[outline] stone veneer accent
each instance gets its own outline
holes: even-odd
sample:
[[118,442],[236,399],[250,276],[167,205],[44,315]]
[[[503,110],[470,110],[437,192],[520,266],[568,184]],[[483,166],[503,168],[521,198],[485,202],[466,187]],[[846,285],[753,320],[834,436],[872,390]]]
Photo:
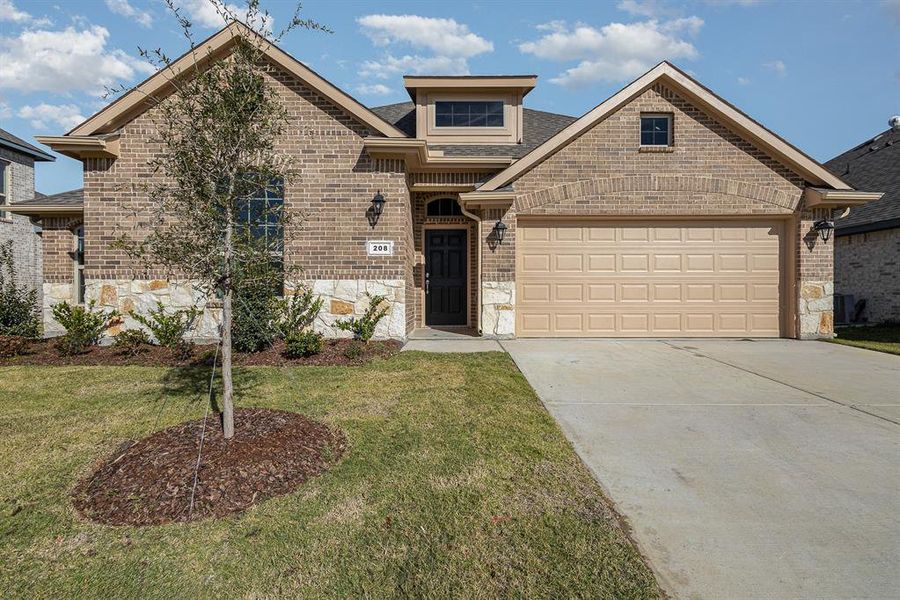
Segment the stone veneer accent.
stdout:
[[482,300],[482,314],[481,327],[483,336],[502,338],[515,337],[515,281],[484,281],[481,286]]
[[805,282],[800,286],[798,302],[799,328],[799,339],[806,339],[829,338],[833,336],[833,298],[834,286],[832,281],[821,281],[819,282]]
[[312,287],[313,293],[324,300],[322,309],[313,325],[314,330],[327,337],[336,338],[348,338],[353,336],[349,333],[337,329],[332,325],[337,321],[349,317],[362,315],[369,306],[369,298],[367,294],[385,296],[391,305],[391,311],[379,322],[375,332],[375,339],[395,339],[402,340],[406,338],[406,282],[402,280],[317,280],[306,283]]
[[[121,321],[107,330],[107,336],[113,336],[125,329],[141,328],[140,324],[127,314],[132,311],[145,314],[160,302],[168,309],[181,309],[195,306],[204,310],[187,337],[198,342],[218,339],[221,320],[221,307],[208,305],[204,295],[189,283],[160,280],[96,280],[87,282],[85,293],[87,301],[94,300],[101,309],[117,309],[122,315]],[[311,286],[315,294],[323,298],[323,307],[312,328],[329,338],[351,337],[351,333],[338,330],[332,326],[338,319],[362,315],[368,306],[366,293],[386,296],[392,309],[376,328],[375,339],[406,339],[405,280],[318,280],[305,283]],[[45,283],[43,314],[46,335],[59,335],[65,332],[53,319],[51,312],[53,304],[64,301],[73,302],[73,285],[66,283]]]

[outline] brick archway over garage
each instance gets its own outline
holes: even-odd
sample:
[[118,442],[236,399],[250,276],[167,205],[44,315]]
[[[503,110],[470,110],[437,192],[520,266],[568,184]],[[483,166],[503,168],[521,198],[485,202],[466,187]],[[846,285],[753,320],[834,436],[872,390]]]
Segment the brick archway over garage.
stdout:
[[[796,210],[801,198],[801,193],[791,194],[772,187],[728,179],[696,175],[630,175],[598,178],[573,182],[518,196],[514,206],[517,214],[562,214],[595,215],[664,214],[672,215],[725,214],[790,214]],[[644,202],[636,201],[635,195],[647,198]]]

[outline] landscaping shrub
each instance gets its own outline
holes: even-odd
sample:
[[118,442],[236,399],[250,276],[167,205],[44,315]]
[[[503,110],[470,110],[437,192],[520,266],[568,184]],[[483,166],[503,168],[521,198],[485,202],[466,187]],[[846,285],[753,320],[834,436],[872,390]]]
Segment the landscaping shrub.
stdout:
[[72,305],[65,301],[53,305],[52,312],[54,318],[66,331],[65,335],[58,341],[57,348],[63,355],[69,355],[83,353],[90,346],[96,345],[112,319],[116,318],[119,313],[115,310],[107,311],[101,310],[95,311],[95,302],[91,301],[87,306]]
[[195,346],[193,342],[182,339],[173,346],[170,347],[172,355],[176,360],[183,361],[190,359],[193,355]]
[[145,351],[151,343],[151,341],[147,333],[141,329],[130,329],[121,332],[114,337],[114,346],[121,352],[129,356],[135,356]]
[[29,348],[29,340],[20,336],[14,336],[0,335],[0,358],[8,358],[22,355],[27,353]]
[[132,312],[130,313],[133,318],[151,331],[158,344],[165,347],[172,348],[181,343],[185,334],[190,330],[198,316],[203,312],[198,307],[191,307],[187,309],[180,309],[167,314],[163,303],[158,301],[156,309],[150,309],[147,316]]
[[308,357],[320,353],[324,346],[324,339],[322,335],[316,332],[310,331],[296,331],[287,336],[286,341],[286,348],[284,354],[289,358]]
[[278,337],[277,325],[281,319],[280,305],[282,301],[279,297],[282,285],[278,269],[270,262],[257,262],[252,264],[243,264],[234,281],[232,340],[233,347],[240,352],[258,352],[271,346]]
[[356,341],[352,341],[347,344],[344,350],[344,355],[347,359],[354,360],[359,359],[363,354],[363,345]]
[[29,338],[37,338],[41,332],[41,323],[38,302],[37,290],[16,284],[16,270],[13,262],[12,241],[0,245],[0,336],[19,336]]
[[379,295],[373,295],[366,293],[366,295],[369,299],[369,305],[364,314],[359,317],[351,317],[334,323],[334,327],[344,331],[348,331],[353,333],[355,339],[367,342],[373,337],[377,325],[384,316],[386,316],[390,308],[385,296]]
[[277,301],[277,307],[280,317],[276,324],[277,333],[281,338],[286,340],[291,336],[301,332],[311,325],[321,310],[324,300],[319,297],[314,296],[312,290],[306,286],[296,290],[293,295]]

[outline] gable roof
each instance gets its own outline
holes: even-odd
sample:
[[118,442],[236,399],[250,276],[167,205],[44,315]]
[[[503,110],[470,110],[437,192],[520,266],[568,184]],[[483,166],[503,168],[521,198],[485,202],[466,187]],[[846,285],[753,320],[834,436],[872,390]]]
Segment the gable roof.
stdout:
[[826,162],[825,166],[835,174],[857,188],[883,191],[884,195],[879,199],[853,209],[848,216],[835,222],[838,233],[846,233],[869,231],[884,228],[900,227],[900,132],[889,129]]
[[5,130],[0,129],[0,146],[31,156],[35,161],[56,161],[55,157]]
[[[429,145],[430,149],[443,151],[445,156],[498,156],[519,158],[529,153],[559,131],[576,120],[576,117],[525,108],[523,108],[523,143],[512,145],[461,145],[445,144]],[[400,103],[371,108],[371,110],[412,138],[416,138],[415,106],[413,102]]]
[[669,62],[664,61],[628,85],[599,105],[554,135],[522,158],[491,178],[480,187],[478,191],[494,191],[508,185],[594,126],[657,82],[662,82],[712,114],[724,124],[768,153],[812,183],[839,189],[850,189],[848,185],[816,161],[721,98]]
[[120,125],[148,109],[145,99],[170,87],[170,80],[180,75],[197,64],[202,65],[227,55],[239,38],[250,39],[258,45],[269,59],[292,74],[349,114],[385,137],[405,137],[402,132],[382,119],[355,99],[239,21],[232,21],[230,24],[178,58],[167,68],[162,69],[67,133],[66,136],[90,136],[114,131]]

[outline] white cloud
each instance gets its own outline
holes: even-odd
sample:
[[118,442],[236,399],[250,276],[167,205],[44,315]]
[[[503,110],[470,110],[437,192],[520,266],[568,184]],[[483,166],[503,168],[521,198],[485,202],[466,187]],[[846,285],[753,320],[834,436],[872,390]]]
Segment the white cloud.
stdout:
[[207,28],[219,29],[225,26],[231,18],[236,18],[252,26],[262,33],[272,32],[273,19],[269,16],[257,15],[257,23],[247,23],[248,19],[247,8],[234,4],[229,4],[220,0],[178,0],[176,4],[180,7],[193,22]]
[[389,95],[394,90],[383,84],[377,83],[375,84],[360,84],[354,89],[359,93],[365,95]]
[[617,5],[618,9],[633,15],[642,17],[657,18],[676,14],[675,10],[669,7],[661,0],[621,0]]
[[103,94],[104,88],[132,80],[139,74],[149,74],[156,70],[151,65],[118,49],[108,49],[106,45],[109,35],[108,30],[101,26],[93,26],[79,31],[71,26],[62,31],[32,30],[21,32],[18,37],[0,37],[0,89],[13,89],[24,92],[44,91],[62,93],[81,91],[96,94]]
[[11,0],[0,0],[0,21],[7,21],[15,23],[25,23],[31,20],[32,16],[27,12],[17,9]]
[[85,119],[78,106],[71,104],[52,105],[50,104],[42,103],[36,106],[24,106],[17,111],[17,116],[21,118],[29,120],[30,124],[37,129],[44,129],[49,128],[51,124],[59,125],[67,131],[82,123]]
[[703,20],[694,16],[662,22],[651,20],[629,24],[611,23],[598,29],[586,24],[577,24],[572,28],[557,28],[535,41],[519,44],[520,51],[540,58],[559,61],[580,60],[578,65],[569,69],[550,81],[568,87],[576,87],[600,81],[621,81],[636,77],[664,59],[695,59],[700,55],[693,44],[683,39],[684,35],[696,35],[703,26]]
[[9,104],[4,101],[0,101],[0,119],[7,119],[11,118],[13,113]]
[[752,82],[749,78],[745,77],[739,77],[738,76],[737,81],[739,85],[748,85]]
[[152,25],[153,20],[153,16],[148,12],[140,10],[131,5],[127,0],[106,0],[107,7],[113,12],[122,16],[132,19],[142,26],[148,28]]
[[760,4],[761,0],[704,0],[705,3],[712,6],[733,6],[731,5],[747,7],[754,6]]
[[373,77],[381,79],[387,79],[393,76],[405,74],[424,75],[468,75],[469,71],[466,59],[462,58],[442,57],[426,57],[406,55],[402,57],[396,57],[389,55],[378,61],[366,61],[360,66],[359,75],[366,77]]
[[417,48],[427,49],[440,56],[459,57],[467,58],[493,50],[493,43],[471,32],[467,26],[452,19],[424,17],[415,15],[379,15],[360,16],[357,21],[362,27],[364,32],[376,46],[385,46],[395,43],[405,43]]
[[784,77],[787,73],[787,68],[785,64],[782,60],[775,60],[763,64],[763,67],[774,72],[774,73],[780,77]]

